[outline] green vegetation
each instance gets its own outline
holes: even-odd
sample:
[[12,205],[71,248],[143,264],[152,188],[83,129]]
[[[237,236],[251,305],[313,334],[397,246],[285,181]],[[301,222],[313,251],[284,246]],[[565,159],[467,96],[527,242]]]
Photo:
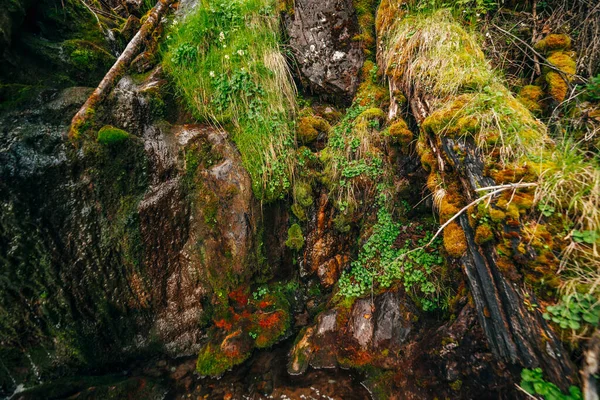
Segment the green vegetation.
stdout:
[[543,379],[543,373],[541,368],[536,368],[532,370],[528,369],[523,369],[521,373],[521,378],[522,378],[520,386],[529,394],[542,396],[543,400],[584,400],[580,389],[574,386],[569,387],[569,394],[565,394],[554,384]]
[[586,323],[596,327],[600,324],[600,302],[590,294],[583,295],[576,293],[577,294],[563,296],[561,301],[555,305],[547,307],[547,312],[543,316],[545,319],[550,320],[559,325],[563,329],[569,328],[575,330],[582,328],[582,323]]
[[125,131],[108,125],[101,128],[98,132],[97,141],[102,144],[107,145],[112,145],[124,142],[126,140],[130,137],[129,133]]
[[415,248],[411,240],[407,240],[402,248],[397,248],[394,244],[400,232],[401,225],[393,220],[391,214],[382,206],[378,212],[377,224],[372,228],[372,233],[359,251],[358,259],[351,264],[351,269],[344,271],[338,283],[340,295],[347,297],[359,297],[373,290],[379,290],[388,288],[394,283],[399,281],[425,311],[433,310],[445,306],[441,301],[440,272],[445,260],[439,253],[439,241],[434,242],[431,249],[424,250],[423,246],[428,243],[433,235],[429,232],[415,244],[419,246]]
[[179,92],[188,104],[190,110],[197,118],[224,125],[232,131],[234,140],[242,155],[243,163],[251,175],[254,193],[259,198],[267,202],[282,198],[291,186],[294,167],[294,131],[292,123],[295,107],[295,89],[284,59],[279,50],[279,27],[274,0],[243,0],[210,2],[203,0],[195,12],[179,23],[174,25],[167,38],[163,59],[164,68],[172,77]]

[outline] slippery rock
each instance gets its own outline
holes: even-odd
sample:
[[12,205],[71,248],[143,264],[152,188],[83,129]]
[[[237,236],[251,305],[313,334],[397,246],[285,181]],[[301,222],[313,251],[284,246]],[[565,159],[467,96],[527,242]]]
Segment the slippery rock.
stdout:
[[296,0],[293,13],[286,15],[284,19],[291,49],[299,68],[301,82],[310,91],[316,94],[328,96],[337,100],[340,96],[347,101],[351,100],[359,81],[359,71],[364,60],[364,56],[359,42],[353,39],[360,33],[355,11],[351,0]]

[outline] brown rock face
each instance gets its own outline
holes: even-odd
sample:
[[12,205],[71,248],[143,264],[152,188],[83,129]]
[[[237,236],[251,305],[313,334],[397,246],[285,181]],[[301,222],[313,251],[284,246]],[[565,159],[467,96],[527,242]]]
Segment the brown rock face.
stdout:
[[286,17],[285,25],[289,38],[290,46],[300,70],[300,80],[305,87],[313,93],[328,96],[335,100],[339,100],[339,96],[348,101],[352,98],[358,84],[359,69],[361,68],[364,58],[359,42],[352,40],[359,32],[356,14],[351,0],[296,0],[293,14]]
[[337,281],[341,273],[348,263],[350,258],[350,254],[349,247],[350,239],[347,234],[343,234],[335,230],[333,223],[334,210],[328,200],[328,196],[324,194],[319,198],[316,213],[309,222],[303,265],[303,273],[308,274],[316,273],[320,280],[322,285],[326,287],[332,287]]

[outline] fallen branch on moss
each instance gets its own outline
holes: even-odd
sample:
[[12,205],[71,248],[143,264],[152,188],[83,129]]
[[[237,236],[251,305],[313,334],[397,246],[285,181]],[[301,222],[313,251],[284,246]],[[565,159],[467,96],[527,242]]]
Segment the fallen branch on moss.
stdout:
[[159,24],[163,16],[169,8],[173,0],[159,0],[155,6],[149,13],[147,19],[111,68],[91,95],[72,119],[69,133],[69,137],[73,140],[79,139],[81,129],[93,113],[95,108],[110,92],[117,82],[123,75],[132,61],[137,55],[148,38],[154,31]]
[[471,207],[476,205],[483,201],[483,200],[490,199],[494,196],[506,190],[511,189],[515,190],[521,188],[535,187],[539,184],[535,183],[519,183],[515,184],[511,184],[495,186],[491,186],[483,188],[475,189],[475,191],[493,190],[492,192],[488,193],[465,206],[449,219],[442,225],[440,227],[428,243],[423,246],[410,251],[414,251],[428,247],[429,247],[448,225],[458,218],[466,211]]

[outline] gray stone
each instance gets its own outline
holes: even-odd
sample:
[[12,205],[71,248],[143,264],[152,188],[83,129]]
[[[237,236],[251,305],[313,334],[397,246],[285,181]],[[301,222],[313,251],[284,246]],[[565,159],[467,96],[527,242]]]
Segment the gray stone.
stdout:
[[364,61],[364,55],[359,42],[352,39],[360,33],[355,11],[351,0],[296,0],[294,9],[294,13],[286,17],[285,24],[289,38],[290,46],[299,68],[301,82],[310,91],[316,94],[325,95],[338,99],[340,96],[348,101],[352,98],[359,82],[359,71]]
[[351,323],[351,327],[353,334],[353,336],[359,344],[363,348],[370,344],[373,337],[374,326],[373,321],[373,317],[372,304],[370,299],[360,299],[355,302],[352,312]]

